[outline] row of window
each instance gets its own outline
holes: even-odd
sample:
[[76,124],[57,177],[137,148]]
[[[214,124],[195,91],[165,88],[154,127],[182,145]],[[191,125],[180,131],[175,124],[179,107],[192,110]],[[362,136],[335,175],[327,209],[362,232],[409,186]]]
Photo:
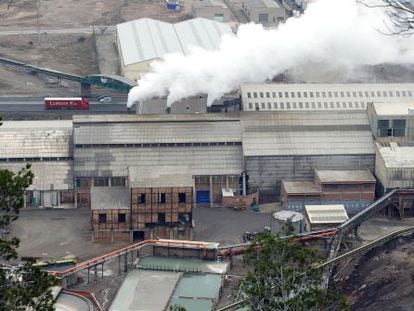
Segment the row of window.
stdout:
[[381,137],[393,136],[396,137],[401,137],[405,136],[406,120],[402,119],[396,119],[392,120],[378,120],[378,135]]
[[76,178],[75,182],[76,188],[88,188],[93,185],[93,186],[98,187],[119,186],[125,186],[126,184],[126,177],[97,177],[93,178]]
[[130,144],[75,144],[75,148],[83,149],[86,148],[143,148],[166,147],[177,147],[200,146],[233,146],[243,144],[239,141],[235,142],[229,141],[231,142],[209,142],[195,143],[197,142],[191,143],[152,143]]
[[70,157],[20,157],[18,158],[0,158],[0,162],[33,162],[52,161],[68,161],[74,159]]
[[[191,214],[187,213],[178,213],[178,218],[181,223],[189,223],[191,220]],[[99,213],[98,216],[98,223],[103,224],[107,223],[107,214],[105,213]],[[158,219],[158,224],[166,224],[166,217],[165,213],[157,213]],[[126,214],[124,213],[119,213],[117,218],[117,222],[120,223],[126,223]],[[145,226],[148,227],[153,227],[154,224],[150,223],[146,223]]]
[[271,103],[269,102],[267,103],[263,102],[259,103],[255,103],[249,102],[248,107],[249,110],[272,109],[320,109],[324,108],[339,109],[349,108],[358,109],[366,109],[366,102],[281,102],[279,103],[275,102]]
[[310,92],[304,91],[286,91],[284,92],[247,92],[247,97],[250,98],[305,98],[321,97],[323,98],[344,97],[365,97],[369,98],[380,97],[412,97],[412,91],[348,91],[308,91]]
[[[141,193],[137,195],[137,204],[141,204],[150,203],[148,202],[147,201],[146,195],[145,193]],[[166,202],[166,193],[158,193],[157,203],[161,204],[165,204]],[[178,203],[186,203],[186,193],[178,193]]]

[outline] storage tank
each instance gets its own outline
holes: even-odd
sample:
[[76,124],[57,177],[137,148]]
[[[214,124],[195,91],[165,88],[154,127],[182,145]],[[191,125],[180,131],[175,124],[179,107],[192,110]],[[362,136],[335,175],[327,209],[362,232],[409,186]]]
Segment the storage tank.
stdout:
[[271,219],[271,234],[279,234],[283,235],[287,233],[286,230],[290,223],[294,230],[292,233],[298,234],[304,232],[304,217],[302,213],[292,211],[284,210],[286,211],[281,211],[273,213]]

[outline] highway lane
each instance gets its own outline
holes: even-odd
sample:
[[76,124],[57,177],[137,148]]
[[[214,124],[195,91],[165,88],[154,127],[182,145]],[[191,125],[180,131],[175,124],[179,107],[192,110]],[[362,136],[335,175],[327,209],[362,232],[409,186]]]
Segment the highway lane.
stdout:
[[0,112],[42,112],[46,114],[49,113],[59,111],[63,113],[75,114],[96,113],[118,113],[127,112],[126,102],[90,102],[90,109],[86,111],[74,110],[45,110],[43,101],[23,100],[18,101],[14,100],[10,101],[0,100]]

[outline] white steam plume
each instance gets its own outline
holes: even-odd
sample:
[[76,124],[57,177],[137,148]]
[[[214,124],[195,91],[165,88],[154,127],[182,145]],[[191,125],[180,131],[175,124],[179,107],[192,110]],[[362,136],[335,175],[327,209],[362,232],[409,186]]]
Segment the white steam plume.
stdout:
[[138,85],[131,90],[128,97],[128,105],[151,98],[167,96],[167,105],[169,106],[178,100],[199,94],[208,94],[208,105],[226,93],[238,88],[242,83],[255,82],[262,82],[290,68],[300,66],[310,61],[337,67],[349,68],[354,66],[384,63],[412,63],[414,59],[414,36],[406,37],[385,35],[378,30],[385,29],[384,22],[386,18],[383,8],[368,8],[359,4],[354,0],[319,0],[309,5],[302,17],[288,19],[286,23],[273,30],[266,30],[260,25],[252,24],[240,25],[236,36],[223,36],[219,50],[207,51],[199,48],[193,50],[189,55],[173,54],[165,56],[164,60],[152,63],[150,72],[146,74],[138,81]]

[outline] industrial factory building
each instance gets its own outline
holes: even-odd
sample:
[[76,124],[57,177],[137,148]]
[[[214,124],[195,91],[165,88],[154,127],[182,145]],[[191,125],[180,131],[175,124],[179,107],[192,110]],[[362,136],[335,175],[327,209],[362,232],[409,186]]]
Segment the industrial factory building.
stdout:
[[226,3],[222,0],[195,0],[192,4],[192,13],[194,17],[201,17],[213,20],[219,22],[224,22],[226,23],[232,21],[232,14],[229,8]]
[[249,189],[259,189],[262,201],[279,201],[281,180],[311,180],[315,169],[344,169],[349,170],[368,169],[373,172],[375,159],[374,143],[366,113],[354,111],[300,112],[283,112],[251,113],[243,113],[241,119],[243,135],[243,145],[244,167],[249,179]]
[[10,170],[16,173],[27,163],[31,163],[31,169],[35,176],[32,184],[26,193],[25,202],[25,207],[41,207],[45,208],[54,207],[76,206],[77,202],[74,192],[72,191],[74,178],[73,171],[72,142],[72,121],[4,121],[1,127],[0,144],[0,168]]
[[366,110],[368,103],[374,102],[383,103],[409,103],[414,101],[414,83],[408,83],[388,84],[373,83],[369,84],[365,83],[355,84],[291,84],[269,83],[263,83],[259,84],[245,84],[241,86],[242,107],[244,111],[272,111],[276,110],[301,111],[320,110],[318,111],[335,110]]
[[301,181],[298,180],[294,181],[283,180],[281,187],[281,196],[282,208],[300,212],[304,211],[305,205],[324,204],[342,204],[348,213],[353,214],[357,213],[374,201],[375,193],[376,180],[369,170],[327,170],[315,169],[314,173],[314,177],[312,181],[307,180]]
[[155,238],[192,239],[192,213],[194,198],[194,180],[191,175],[191,171],[186,167],[128,167],[128,182],[126,187],[90,187],[91,199],[93,237],[95,241],[110,241],[119,240],[131,242]]
[[377,154],[376,158],[375,173],[382,186],[382,193],[396,188],[414,188],[414,142],[381,142],[376,144],[376,150]]
[[375,102],[368,105],[367,111],[374,137],[380,141],[398,140],[401,141],[414,139],[414,98],[408,103],[400,102],[391,104],[387,103],[381,103]]
[[218,48],[223,34],[232,35],[232,29],[226,24],[203,18],[197,18],[173,24],[167,23],[147,18],[143,18],[117,25],[117,41],[118,49],[121,61],[121,67],[122,75],[129,79],[134,81],[138,79],[140,75],[148,72],[151,61],[162,59],[166,54],[177,53],[186,55],[194,48],[199,47],[208,50],[214,50]]
[[267,0],[243,0],[242,5],[242,10],[251,22],[259,23],[266,27],[276,27],[280,23],[286,20],[287,16],[288,17],[286,9],[280,5],[277,1]]
[[195,180],[195,195],[197,203],[215,204],[221,202],[221,191],[223,187],[235,189],[239,189],[239,178],[243,171],[242,138],[239,116],[228,114],[208,114],[170,115],[125,115],[121,116],[109,115],[74,116],[74,170],[76,181],[76,186],[81,189],[88,189],[92,186],[125,186],[128,179],[128,168],[137,166],[155,169],[159,167],[169,166],[178,167],[188,167],[189,175]]

